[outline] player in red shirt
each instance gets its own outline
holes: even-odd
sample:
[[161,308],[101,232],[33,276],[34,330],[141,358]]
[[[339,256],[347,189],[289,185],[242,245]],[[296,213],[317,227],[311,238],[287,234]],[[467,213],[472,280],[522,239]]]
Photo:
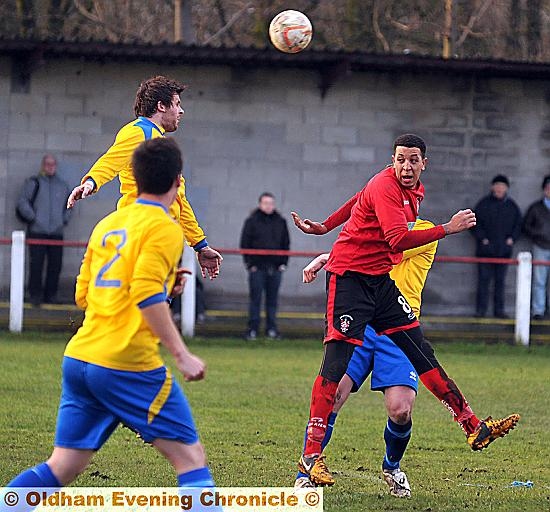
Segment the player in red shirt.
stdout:
[[327,420],[332,409],[339,381],[345,372],[356,345],[361,345],[366,325],[370,324],[378,334],[386,334],[405,353],[415,368],[422,382],[451,412],[466,434],[468,443],[473,450],[481,450],[513,428],[519,420],[519,415],[513,414],[501,420],[479,420],[452,379],[448,377],[436,358],[430,344],[425,340],[417,318],[389,275],[392,268],[401,261],[404,250],[420,246],[469,229],[475,225],[475,214],[470,210],[462,210],[455,214],[448,223],[425,230],[411,231],[418,214],[418,210],[424,195],[424,188],[419,179],[427,163],[425,142],[413,133],[398,136],[393,145],[392,165],[376,174],[364,188],[322,223],[303,221],[293,213],[296,225],[306,233],[323,234],[346,222],[333,247],[327,265],[327,301],[324,355],[320,371],[313,385],[306,444],[299,462],[299,470],[310,476],[311,481],[319,485],[332,485],[334,480],[325,464],[321,446],[327,427]]

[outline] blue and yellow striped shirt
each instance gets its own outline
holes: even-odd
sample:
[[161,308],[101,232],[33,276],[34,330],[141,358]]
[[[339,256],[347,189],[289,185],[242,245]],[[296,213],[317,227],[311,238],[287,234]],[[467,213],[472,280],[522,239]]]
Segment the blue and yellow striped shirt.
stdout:
[[158,346],[159,342],[143,319],[140,308],[166,301],[168,292],[174,284],[177,265],[183,249],[183,238],[181,230],[162,204],[141,199],[112,213],[99,222],[93,231],[77,278],[75,298],[78,306],[86,310],[83,325],[68,343],[65,355],[73,358],[113,369],[133,371],[148,371],[163,365]]
[[[82,179],[82,183],[91,178],[95,184],[95,192],[118,175],[120,183],[120,192],[122,196],[118,202],[117,209],[133,203],[138,195],[137,186],[133,175],[131,162],[133,153],[139,144],[145,140],[164,136],[164,130],[145,117],[140,117],[121,128],[117,134],[114,142],[107,152],[98,159],[87,174]],[[170,209],[170,213],[181,225],[187,242],[197,250],[206,245],[204,232],[197,222],[194,212],[185,195],[185,180],[182,179],[178,194]]]

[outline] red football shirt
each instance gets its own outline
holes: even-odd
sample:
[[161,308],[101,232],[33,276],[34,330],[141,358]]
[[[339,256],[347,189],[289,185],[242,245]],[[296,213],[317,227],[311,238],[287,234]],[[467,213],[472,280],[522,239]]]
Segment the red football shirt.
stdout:
[[405,188],[398,181],[393,167],[388,167],[374,176],[363,189],[327,219],[324,223],[329,230],[334,229],[348,218],[331,251],[325,270],[341,275],[346,271],[353,271],[365,274],[378,275],[390,272],[394,266],[401,261],[403,251],[410,248],[418,247],[445,237],[445,231],[441,225],[425,230],[411,231],[410,229],[416,220],[420,204],[424,196],[424,188],[420,181],[414,189]]

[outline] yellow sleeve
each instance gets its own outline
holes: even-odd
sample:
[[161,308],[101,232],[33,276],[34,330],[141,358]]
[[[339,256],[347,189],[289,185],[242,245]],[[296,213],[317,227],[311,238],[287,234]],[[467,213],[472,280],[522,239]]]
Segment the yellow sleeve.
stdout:
[[122,170],[129,167],[131,163],[132,154],[138,145],[145,140],[144,132],[141,128],[131,125],[127,125],[119,131],[112,146],[95,163],[90,170],[82,179],[81,184],[90,178],[95,182],[96,187],[94,191],[97,192],[101,186],[115,178]]
[[186,241],[190,246],[194,246],[206,239],[204,232],[198,223],[193,210],[185,195],[185,180],[182,178],[181,184],[178,190],[178,196],[177,200],[180,207],[179,221],[183,230]]
[[[423,253],[428,259],[431,255],[431,261],[428,270],[431,268],[431,264],[435,255],[439,241],[435,241],[425,245],[410,249],[403,252],[403,261],[417,256]],[[414,225],[413,230],[423,230],[432,228],[435,225],[429,221],[418,218]]]
[[91,277],[90,266],[92,249],[91,251],[90,243],[87,248],[83,259],[81,265],[79,273],[77,277],[75,291],[75,302],[78,307],[84,311],[87,307],[87,298],[89,282]]
[[183,237],[180,229],[174,222],[162,222],[162,225],[155,224],[144,237],[145,243],[141,246],[130,283],[130,292],[131,300],[141,308],[165,301],[174,282],[176,269],[183,250]]
[[435,255],[439,241],[435,241],[420,247],[414,248],[404,251],[403,256],[403,260],[406,260],[415,257],[419,255],[427,254],[431,254],[432,262]]

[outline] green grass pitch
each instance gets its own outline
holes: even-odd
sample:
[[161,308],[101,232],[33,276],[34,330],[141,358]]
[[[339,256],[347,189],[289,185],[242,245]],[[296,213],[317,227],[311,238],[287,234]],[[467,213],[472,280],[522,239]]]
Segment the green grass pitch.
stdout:
[[[439,358],[467,396],[477,415],[497,417],[518,411],[523,417],[519,425],[508,437],[498,440],[483,452],[471,453],[457,424],[451,421],[449,413],[422,387],[415,406],[413,436],[402,465],[409,478],[414,496],[409,501],[391,497],[380,477],[385,416],[381,394],[364,390],[351,398],[337,419],[335,434],[327,452],[327,461],[337,480],[335,487],[325,490],[325,511],[411,510],[428,511],[484,510],[533,511],[550,510],[550,346],[540,346],[527,350],[521,347],[453,344],[436,346]],[[204,382],[184,384],[218,486],[292,486],[301,447],[311,386],[321,359],[320,343],[309,340],[247,343],[229,339],[192,340],[191,348],[208,362],[208,376]],[[60,387],[60,364],[66,336],[50,334],[25,334],[20,336],[0,335],[0,445],[0,483],[6,483],[18,472],[45,459],[50,454]],[[143,445],[129,430],[119,428],[75,484],[82,486],[176,486],[175,478],[168,464],[150,447]],[[508,487],[513,480],[535,482],[533,489]]]

